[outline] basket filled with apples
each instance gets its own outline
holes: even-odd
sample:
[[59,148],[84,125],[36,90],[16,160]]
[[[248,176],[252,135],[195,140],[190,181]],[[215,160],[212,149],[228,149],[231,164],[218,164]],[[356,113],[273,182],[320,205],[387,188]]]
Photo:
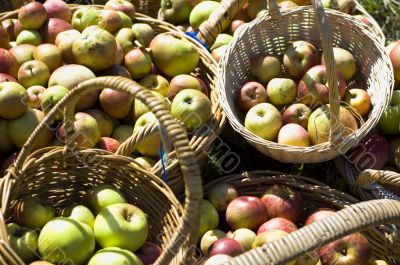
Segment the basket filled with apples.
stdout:
[[229,45],[222,59],[219,74],[218,91],[222,106],[233,128],[258,150],[264,154],[281,161],[295,163],[306,163],[326,161],[344,153],[359,142],[376,124],[389,103],[393,88],[393,72],[390,61],[381,44],[351,16],[329,9],[324,9],[319,1],[313,1],[313,7],[300,7],[285,11],[279,11],[276,1],[269,1],[270,15],[261,17],[244,26]]
[[[378,205],[384,208],[384,216],[394,223],[398,222],[400,218],[386,213],[399,212],[399,203],[387,200],[376,204],[360,206],[359,210],[354,209],[353,216],[342,215],[341,211],[348,211],[361,202],[353,197],[310,178],[269,171],[255,171],[225,176],[206,185],[204,189],[205,197],[202,202],[199,232],[199,264],[215,265],[230,261],[234,264],[242,264],[237,262],[246,260],[247,264],[281,264],[312,265],[321,264],[326,265],[341,264],[362,265],[387,263],[373,263],[373,260],[385,260],[389,262],[400,262],[398,247],[400,242],[391,228],[391,223],[377,222],[376,217],[381,215],[376,210]],[[279,255],[292,252],[291,248],[298,243],[300,252],[284,262],[276,255],[273,260],[266,258],[265,249]],[[264,245],[289,235],[295,240],[291,245],[287,242],[275,249]],[[314,223],[321,224],[321,229],[325,232],[316,234]],[[328,221],[330,225],[322,225],[321,220],[328,219],[333,216],[336,221]],[[356,233],[355,224],[358,229],[374,225],[362,233]],[[330,232],[337,233],[332,239],[327,237]],[[256,253],[256,261],[250,258]],[[312,241],[314,247],[308,246]],[[344,263],[346,258],[350,263]],[[254,249],[258,252],[264,255],[257,254]],[[264,250],[259,250],[262,245]]]
[[[104,6],[86,5],[67,5],[61,0],[48,0],[43,5],[38,2],[32,2],[15,11],[0,14],[0,19],[6,27],[0,27],[0,86],[4,87],[1,97],[0,130],[5,135],[0,144],[1,156],[6,159],[3,169],[8,166],[40,120],[68,91],[81,82],[100,76],[122,76],[133,79],[149,89],[162,102],[185,127],[190,137],[190,144],[200,161],[204,161],[223,127],[226,119],[218,100],[216,89],[216,63],[205,48],[195,40],[187,36],[168,23],[151,18],[136,12],[134,6],[128,1],[111,0]],[[81,99],[76,108],[79,131],[87,136],[88,141],[80,142],[81,147],[95,147],[114,152],[134,132],[142,130],[143,125],[156,123],[148,108],[131,95],[106,88],[98,92],[94,92]],[[161,138],[159,133],[137,147],[137,152],[127,154],[135,157],[147,169],[157,173],[160,177],[164,175],[164,163],[168,182],[175,193],[179,194],[184,190],[178,162],[172,147],[167,142],[160,150]],[[62,132],[55,130],[49,137],[38,144],[38,148],[46,146],[62,145]],[[159,161],[161,151],[165,153],[169,161]],[[13,97],[16,101],[8,100]]]
[[[14,164],[0,182],[2,218],[8,225],[1,235],[1,241],[14,251],[12,256],[2,255],[7,264],[23,264],[42,259],[53,264],[117,264],[170,264],[181,264],[182,260],[191,257],[189,246],[194,241],[198,227],[198,211],[202,194],[200,173],[194,153],[189,146],[189,142],[185,131],[163,105],[145,88],[133,81],[123,77],[101,77],[84,81],[58,102],[40,123],[24,145]],[[160,178],[145,170],[130,157],[117,155],[101,149],[79,148],[77,140],[81,135],[75,131],[74,108],[83,96],[104,87],[108,87],[133,95],[150,109],[173,144],[183,173],[187,197],[184,206],[179,203],[172,191]],[[48,130],[63,112],[67,142],[65,146],[43,148],[35,151],[35,147],[46,135]],[[152,259],[147,263],[142,259]]]

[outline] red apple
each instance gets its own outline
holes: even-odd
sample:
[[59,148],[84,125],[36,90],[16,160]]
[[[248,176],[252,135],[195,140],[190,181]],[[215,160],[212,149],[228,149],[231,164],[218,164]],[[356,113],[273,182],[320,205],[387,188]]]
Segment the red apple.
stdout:
[[116,140],[112,138],[108,137],[101,137],[96,146],[101,149],[108,151],[112,153],[115,153],[118,149],[120,145],[119,141]]
[[240,90],[237,94],[236,99],[236,106],[245,113],[254,106],[260,103],[263,103],[267,101],[267,92],[264,86],[257,82],[255,82],[251,81],[243,85]]
[[316,65],[320,64],[320,57],[317,50],[311,43],[304,41],[295,41],[289,45],[284,54],[283,60],[283,64],[288,74],[292,77],[297,79],[302,77],[310,68]]
[[360,171],[367,169],[382,169],[388,160],[389,150],[389,144],[387,140],[383,137],[377,134],[371,133],[362,139],[358,145],[353,148],[346,154],[346,158],[350,160],[356,168]]
[[[329,103],[329,92],[327,80],[327,74],[325,65],[317,65],[308,70],[300,81],[298,87],[298,100],[302,103],[310,107],[318,106],[321,104],[325,104]],[[346,90],[346,82],[342,74],[338,71],[336,71],[336,75],[338,82],[339,95],[342,99],[344,97]]]
[[177,94],[181,91],[185,89],[193,89],[201,91],[205,94],[207,95],[207,87],[203,80],[187,74],[180,74],[171,79],[168,89],[167,94],[168,99],[172,102],[172,101]]
[[41,105],[41,99],[40,101],[41,95],[46,89],[45,87],[36,85],[34,86],[32,86],[27,89],[28,97],[27,105],[31,108],[39,109]]
[[400,82],[400,44],[397,44],[391,51],[389,55],[390,59],[392,63],[394,72],[394,76],[397,86],[399,86]]
[[277,142],[280,144],[292,146],[306,147],[310,146],[310,141],[308,133],[306,129],[299,125],[294,123],[290,123],[285,125],[280,129]]
[[209,257],[220,254],[224,254],[233,257],[237,256],[245,252],[242,246],[236,240],[229,238],[221,238],[216,241],[210,246],[209,251]]
[[0,48],[0,73],[4,73],[10,75],[15,78],[17,78],[17,77],[19,66],[18,62],[14,55],[7,50],[5,49]]
[[261,200],[264,204],[267,210],[269,218],[280,217],[285,218],[295,223],[303,210],[303,199],[300,193],[287,186],[281,185],[276,184],[266,190],[261,198]]
[[297,230],[298,229],[296,225],[291,221],[287,219],[279,217],[277,217],[271,219],[260,226],[257,232],[257,235],[262,233],[266,231],[279,230],[286,231],[284,232],[290,233]]
[[24,28],[19,20],[16,20],[14,26],[14,33],[16,38],[20,33],[21,32],[25,29]]
[[64,1],[60,0],[48,0],[42,5],[46,8],[48,18],[57,18],[63,20],[67,22],[70,22],[71,18],[71,12],[68,6]]
[[13,77],[9,75],[4,73],[0,73],[0,83],[3,82],[17,82],[17,80]]
[[100,13],[99,20],[97,23],[98,26],[106,30],[112,34],[122,28],[122,20],[120,16],[117,12],[118,11],[110,10],[101,10]]
[[259,198],[252,196],[240,196],[232,201],[228,206],[226,212],[226,220],[230,227],[234,229],[245,228],[252,230],[256,230],[263,223],[268,219],[267,209],[263,203]]
[[18,12],[18,18],[22,25],[25,29],[39,29],[43,24],[47,18],[47,14],[46,10],[43,5],[39,2],[33,1],[20,8]]
[[44,37],[45,42],[48,43],[54,44],[57,36],[60,33],[64,31],[72,29],[72,25],[69,23],[63,20],[56,18],[50,18],[50,19],[46,21],[42,28],[42,33]]
[[316,221],[318,221],[330,216],[334,214],[335,214],[335,210],[327,208],[321,208],[317,210],[308,217],[305,223],[305,225],[308,225]]
[[327,265],[345,264],[358,265],[364,265],[369,264],[372,256],[372,250],[370,245],[368,241],[362,234],[358,233],[354,233],[321,247],[319,253],[322,264]]
[[120,11],[126,14],[127,15],[132,19],[134,19],[135,15],[135,7],[130,1],[122,0],[110,0],[105,4],[104,9],[109,10]]
[[286,108],[284,112],[283,111],[282,119],[285,124],[293,123],[301,125],[302,127],[307,128],[308,124],[308,120],[311,114],[311,109],[305,105],[301,103],[295,103]]
[[162,252],[161,248],[155,244],[150,242],[145,242],[143,246],[135,253],[140,259],[142,261],[143,265],[150,265],[154,263],[161,254]]

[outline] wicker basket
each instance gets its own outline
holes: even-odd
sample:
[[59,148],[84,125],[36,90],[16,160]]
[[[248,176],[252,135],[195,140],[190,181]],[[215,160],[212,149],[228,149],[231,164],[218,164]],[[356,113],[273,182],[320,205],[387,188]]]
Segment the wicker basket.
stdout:
[[[330,160],[345,152],[355,145],[376,125],[381,115],[388,105],[393,91],[393,71],[390,61],[381,44],[357,21],[349,15],[333,10],[324,10],[319,0],[313,2],[313,7],[299,7],[280,12],[277,4],[275,0],[269,2],[270,14],[256,19],[242,28],[236,37],[229,45],[220,63],[218,91],[223,108],[233,128],[240,134],[252,145],[262,153],[284,162],[299,163],[309,163]],[[297,40],[304,40],[312,43],[323,52],[328,74],[331,127],[331,134],[330,141],[309,147],[293,147],[262,139],[246,129],[243,124],[244,117],[237,109],[234,102],[237,91],[250,77],[250,65],[251,59],[265,52],[281,57],[289,43]],[[337,121],[340,101],[339,100],[333,56],[332,45],[342,47],[350,51],[355,57],[358,66],[358,70],[355,77],[347,83],[348,88],[356,86],[365,88],[371,97],[373,107],[366,121],[354,132],[344,138],[340,133],[340,125]]]
[[[46,117],[32,134],[22,149],[14,165],[8,170],[6,176],[0,181],[1,211],[0,226],[1,258],[7,261],[3,264],[24,264],[10,249],[7,245],[8,240],[4,221],[11,221],[12,212],[17,202],[23,198],[32,196],[47,202],[58,210],[73,203],[81,203],[83,197],[90,188],[103,183],[115,186],[124,193],[128,201],[139,207],[147,214],[150,228],[149,240],[161,245],[163,251],[162,255],[155,264],[181,264],[184,258],[191,258],[190,243],[196,241],[198,225],[198,211],[202,194],[200,173],[194,153],[190,148],[187,136],[183,128],[175,122],[170,113],[154,98],[150,92],[133,81],[120,77],[102,77],[83,82],[59,102]],[[77,149],[73,136],[73,127],[74,107],[79,98],[88,92],[98,90],[107,86],[133,95],[149,107],[166,131],[174,146],[180,163],[186,190],[186,199],[184,209],[180,204],[168,186],[158,177],[140,168],[131,158],[117,155],[98,149]],[[63,147],[48,147],[31,153],[33,145],[42,132],[50,126],[57,116],[60,110],[64,110],[66,130],[67,146]],[[6,253],[13,253],[12,257]]]
[[[206,49],[197,41],[181,32],[174,26],[166,22],[154,19],[139,13],[136,13],[134,22],[146,23],[150,25],[157,34],[165,32],[173,33],[185,38],[195,45],[198,48],[200,55],[199,65],[192,74],[206,82],[209,90],[209,96],[212,106],[212,116],[208,122],[203,126],[190,133],[190,146],[196,153],[196,155],[200,164],[206,160],[208,154],[213,147],[213,142],[219,135],[221,133],[226,121],[226,117],[219,102],[216,89],[217,81],[216,75],[217,69],[217,64]],[[169,156],[168,179],[173,191],[177,194],[181,195],[184,189],[178,162],[173,152]],[[8,18],[13,18],[17,17],[17,11],[14,11],[0,14],[0,21],[4,20]],[[161,161],[159,161],[152,172],[161,177],[163,173]],[[70,5],[72,12],[82,6],[79,5]],[[97,5],[93,5],[93,7],[102,8],[102,6]]]
[[[261,196],[269,186],[276,184],[280,184],[288,186],[300,192],[305,202],[304,207],[307,214],[318,208],[348,209],[352,205],[360,202],[359,200],[343,192],[331,188],[322,183],[312,179],[300,176],[289,175],[284,173],[268,171],[253,171],[235,175],[229,175],[216,180],[206,185],[204,191],[205,196],[215,185],[222,183],[228,183],[234,186],[237,190],[240,196]],[[397,261],[400,265],[400,239],[394,240],[396,234],[391,226],[387,225],[383,225],[378,228],[370,228],[363,233],[368,239],[374,251],[374,256],[393,262]],[[240,260],[248,263],[235,263],[236,259],[233,264],[286,264],[284,263],[279,263],[280,259],[273,259],[273,260],[261,258],[256,262],[250,258],[250,254],[245,254],[246,258]],[[335,231],[340,231],[339,226],[358,219],[345,217],[342,214],[340,218],[336,217],[334,223],[329,227],[333,227]],[[302,241],[308,238],[300,231],[296,233],[297,241],[292,244],[299,243],[299,246],[305,246],[300,254],[313,249],[311,248],[305,248],[306,244]],[[287,244],[280,247],[280,251],[276,253],[280,255],[287,253],[291,245]],[[366,210],[364,218],[370,221],[374,220],[372,216],[376,217],[379,215],[369,215]],[[300,223],[304,222],[307,216],[300,217]],[[390,209],[390,204],[388,204],[385,210]],[[358,220],[357,225],[364,225]],[[270,263],[263,263],[260,261],[270,261]],[[298,238],[299,233],[304,236]],[[309,232],[310,228],[303,229]],[[399,209],[397,214],[400,214],[400,207]],[[367,223],[362,227],[367,227]],[[364,208],[361,212],[364,214]],[[338,234],[337,237],[344,234]]]

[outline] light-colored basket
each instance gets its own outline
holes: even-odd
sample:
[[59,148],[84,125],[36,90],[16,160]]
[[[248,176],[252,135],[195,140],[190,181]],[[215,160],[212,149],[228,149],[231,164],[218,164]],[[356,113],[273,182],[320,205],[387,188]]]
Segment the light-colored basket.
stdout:
[[[134,204],[143,210],[148,217],[149,227],[149,240],[160,245],[163,250],[162,254],[155,264],[179,264],[192,257],[190,245],[196,241],[199,222],[199,209],[202,193],[200,171],[194,154],[190,147],[186,133],[159,101],[145,88],[126,78],[120,77],[101,77],[83,82],[67,94],[50,112],[34,131],[23,147],[15,162],[0,183],[0,207],[1,211],[0,226],[0,257],[8,265],[24,264],[8,245],[8,238],[4,223],[12,220],[12,214],[17,202],[23,198],[32,197],[38,198],[59,210],[74,203],[82,204],[85,195],[91,188],[101,184],[109,184],[119,189],[126,197],[128,202]],[[154,114],[165,129],[168,136],[175,147],[175,151],[179,160],[185,184],[186,203],[183,208],[169,187],[158,177],[142,169],[129,157],[116,155],[106,151],[97,149],[79,149],[76,145],[74,139],[74,108],[77,101],[87,93],[104,88],[108,87],[131,94],[144,103]],[[65,147],[49,147],[32,152],[35,142],[45,130],[51,127],[60,110],[64,110],[64,120],[67,144]]]
[[[275,0],[269,2],[269,14],[256,19],[242,28],[234,39],[229,45],[220,63],[218,91],[222,106],[233,128],[240,134],[252,145],[262,153],[284,162],[299,163],[308,163],[326,161],[334,158],[344,153],[359,142],[376,124],[389,103],[393,89],[393,72],[391,63],[383,47],[362,24],[351,16],[331,9],[324,10],[320,1],[313,1],[313,7],[299,7],[280,12],[277,4]],[[265,53],[281,57],[289,43],[298,40],[310,41],[316,48],[323,52],[328,74],[330,111],[331,123],[331,134],[330,141],[309,147],[293,147],[262,139],[246,129],[243,124],[244,116],[235,106],[235,99],[237,92],[243,84],[250,80],[251,59]],[[355,77],[347,83],[348,89],[355,86],[367,89],[372,101],[372,110],[366,120],[356,131],[345,137],[339,134],[341,125],[337,122],[339,103],[332,45],[347,49],[353,54],[357,62],[358,70]]]
[[[335,238],[342,236],[345,232],[351,231],[350,227],[356,224],[366,229],[371,223],[375,225],[362,233],[369,240],[375,257],[400,264],[400,235],[398,229],[394,230],[392,225],[384,225],[378,226],[380,218],[391,218],[390,221],[394,221],[394,215],[390,215],[398,211],[396,217],[399,218],[400,210],[400,202],[395,203],[388,200],[384,204],[384,212],[369,212],[378,204],[358,206],[359,200],[343,192],[330,187],[313,179],[305,177],[270,171],[253,171],[239,174],[225,176],[209,183],[204,188],[205,196],[215,185],[225,183],[233,185],[241,196],[262,196],[268,187],[277,184],[285,185],[299,192],[302,196],[304,200],[304,215],[300,217],[299,223],[303,223],[311,212],[319,208],[330,208],[339,210],[344,209],[344,214],[339,214],[334,218],[334,222],[330,222],[331,226],[323,224],[316,230],[307,226],[299,230],[295,235],[290,238],[297,238],[289,244],[280,245],[280,247],[268,250],[268,258],[265,253],[261,256],[258,252],[264,252],[258,249],[252,251],[229,264],[275,264],[286,264],[290,259],[282,260],[282,255],[287,253],[289,258],[293,258],[296,256],[289,256],[293,251],[294,246],[300,247],[301,252],[296,253],[296,255],[311,251],[312,247],[307,245],[315,240],[323,240],[317,242],[324,243],[328,240],[322,232],[328,233],[327,236],[336,231]],[[356,210],[363,215],[362,219],[356,219]],[[270,258],[276,254],[278,255],[272,259]],[[314,234],[309,231],[318,232]],[[392,207],[397,204],[397,208]],[[400,223],[400,218],[396,220]]]

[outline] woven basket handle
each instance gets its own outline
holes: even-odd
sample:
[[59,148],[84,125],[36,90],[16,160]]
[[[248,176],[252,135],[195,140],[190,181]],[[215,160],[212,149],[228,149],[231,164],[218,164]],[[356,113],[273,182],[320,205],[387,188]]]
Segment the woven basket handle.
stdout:
[[368,169],[361,172],[357,179],[357,184],[361,187],[365,188],[376,182],[377,182],[381,184],[388,184],[398,186],[400,187],[400,174],[396,172],[391,171],[379,170]]
[[[34,142],[40,135],[56,119],[59,109],[64,109],[66,129],[66,134],[72,134],[73,128],[74,107],[80,98],[87,93],[107,87],[131,94],[145,104],[152,112],[165,129],[174,147],[179,160],[185,184],[185,204],[183,216],[183,223],[178,227],[170,244],[162,253],[162,254],[155,264],[168,264],[175,256],[183,244],[195,244],[199,222],[198,213],[202,196],[202,187],[200,173],[194,153],[189,146],[189,142],[186,133],[182,127],[176,123],[174,118],[156,98],[146,89],[135,82],[129,79],[121,77],[99,77],[81,83],[67,94],[49,113],[32,134],[23,147],[16,161],[15,170],[17,175],[23,163],[31,152]],[[69,148],[69,145],[64,148]]]
[[255,249],[249,251],[235,258],[231,261],[224,264],[246,265],[250,264],[255,265],[283,265],[323,245],[355,232],[364,230],[369,227],[384,224],[400,224],[400,201],[384,199],[379,200],[369,201],[352,205],[339,211],[334,215],[313,223],[291,233],[287,236]]
[[142,129],[136,132],[135,132],[127,139],[122,143],[121,144],[115,153],[117,155],[128,156],[134,152],[136,150],[138,142],[138,139],[142,139],[145,136],[149,136],[154,134],[158,132],[158,126],[157,122],[149,124],[148,124],[144,126],[143,127]]

